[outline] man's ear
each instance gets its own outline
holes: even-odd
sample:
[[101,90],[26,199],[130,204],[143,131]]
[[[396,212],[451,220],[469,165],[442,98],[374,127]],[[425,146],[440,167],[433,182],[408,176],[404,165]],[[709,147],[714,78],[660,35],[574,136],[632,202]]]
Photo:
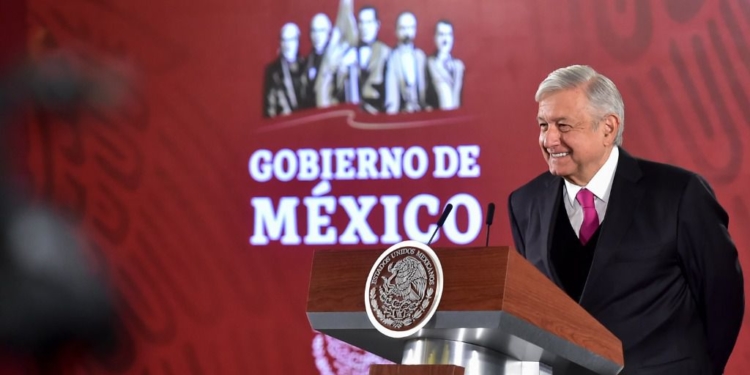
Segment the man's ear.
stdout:
[[620,120],[618,116],[614,114],[609,114],[604,118],[603,123],[605,139],[605,145],[609,145],[614,144],[616,136],[620,126]]

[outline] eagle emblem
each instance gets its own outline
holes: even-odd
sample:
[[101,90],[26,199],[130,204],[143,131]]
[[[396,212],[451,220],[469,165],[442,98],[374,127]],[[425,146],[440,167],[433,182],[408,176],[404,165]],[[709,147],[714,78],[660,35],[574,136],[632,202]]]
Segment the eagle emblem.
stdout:
[[391,273],[389,277],[381,276],[384,282],[381,288],[381,298],[390,298],[402,301],[406,303],[423,300],[427,287],[427,274],[425,268],[416,258],[409,256],[395,263],[391,263],[388,267],[388,271]]
[[440,295],[442,291],[442,270],[434,252],[428,246],[412,241],[406,241],[391,247],[388,251],[384,252],[373,267],[368,280],[366,292],[366,304],[371,322],[382,332],[393,337],[404,337],[425,324],[436,310]]

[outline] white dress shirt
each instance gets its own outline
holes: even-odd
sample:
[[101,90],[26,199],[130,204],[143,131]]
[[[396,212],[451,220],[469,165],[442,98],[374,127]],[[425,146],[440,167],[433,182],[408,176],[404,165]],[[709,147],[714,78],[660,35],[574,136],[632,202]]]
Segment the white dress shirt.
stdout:
[[403,78],[407,86],[410,87],[415,85],[417,72],[416,70],[415,51],[414,47],[410,44],[398,46],[402,53],[400,55],[403,74]]
[[364,46],[360,46],[358,51],[359,53],[359,60],[360,68],[362,69],[366,69],[368,68],[370,59],[372,55],[372,47],[368,45],[362,45]]
[[592,178],[586,186],[579,186],[565,180],[565,188],[563,191],[563,197],[566,210],[572,227],[578,237],[583,220],[583,210],[580,204],[575,198],[580,189],[585,188],[594,193],[595,206],[598,216],[600,225],[604,219],[610,195],[613,180],[619,157],[619,150],[616,145],[612,150],[606,162]]

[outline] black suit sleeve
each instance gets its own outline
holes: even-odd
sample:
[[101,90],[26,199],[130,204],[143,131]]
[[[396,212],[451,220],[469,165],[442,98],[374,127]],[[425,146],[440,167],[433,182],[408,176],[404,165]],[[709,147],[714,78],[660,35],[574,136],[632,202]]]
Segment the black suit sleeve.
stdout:
[[728,232],[728,216],[716,199],[709,185],[698,176],[693,176],[688,183],[681,199],[680,205],[678,229],[678,248],[690,288],[705,325],[710,357],[714,375],[722,374],[736,341],[744,313],[744,294],[743,277],[736,248]]
[[510,194],[508,200],[508,208],[509,220],[516,249],[519,253],[525,257],[525,248],[522,235],[515,216],[512,203],[513,199],[513,194]]
[[274,74],[273,70],[272,65],[266,67],[264,74],[263,99],[263,116],[267,118],[272,117],[272,107],[276,104],[272,103],[273,99],[273,92],[272,92],[274,84]]

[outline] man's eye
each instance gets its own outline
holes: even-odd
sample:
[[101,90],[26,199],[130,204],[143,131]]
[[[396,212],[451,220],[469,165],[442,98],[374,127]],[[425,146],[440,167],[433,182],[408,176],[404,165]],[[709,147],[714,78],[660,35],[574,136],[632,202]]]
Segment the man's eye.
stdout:
[[558,127],[561,132],[566,132],[570,130],[571,130],[571,126],[567,124],[559,124]]
[[548,125],[547,123],[541,123],[539,124],[540,128],[546,129]]

